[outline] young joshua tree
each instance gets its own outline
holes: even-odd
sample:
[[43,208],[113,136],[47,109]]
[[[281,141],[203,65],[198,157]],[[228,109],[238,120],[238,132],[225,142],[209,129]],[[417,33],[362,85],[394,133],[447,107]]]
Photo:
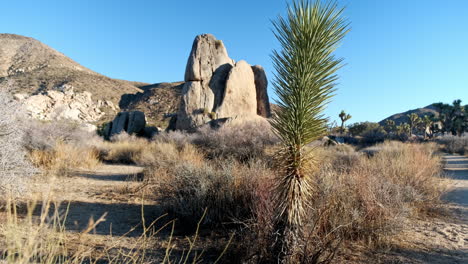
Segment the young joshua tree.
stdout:
[[322,112],[332,96],[338,77],[336,73],[341,66],[342,59],[336,58],[333,54],[348,31],[348,22],[342,17],[343,9],[339,9],[335,2],[296,0],[288,8],[286,17],[279,17],[273,23],[275,35],[281,45],[281,49],[273,51],[272,59],[276,72],[273,86],[278,98],[278,104],[281,109],[271,121],[272,127],[282,142],[282,147],[278,157],[278,164],[280,169],[275,191],[277,204],[276,219],[277,231],[281,235],[279,252],[283,262],[287,255],[290,260],[297,247],[297,242],[302,233],[302,225],[307,208],[312,188],[309,178],[313,167],[314,158],[305,146],[324,135],[326,131],[327,119]]
[[415,127],[420,123],[420,119],[419,117],[416,113],[412,113],[407,115],[409,121],[410,129],[410,136],[412,135]]
[[346,114],[344,110],[342,110],[339,115],[339,116],[341,120],[341,133],[344,133],[345,129],[344,125],[346,121],[347,121],[353,117],[349,114]]

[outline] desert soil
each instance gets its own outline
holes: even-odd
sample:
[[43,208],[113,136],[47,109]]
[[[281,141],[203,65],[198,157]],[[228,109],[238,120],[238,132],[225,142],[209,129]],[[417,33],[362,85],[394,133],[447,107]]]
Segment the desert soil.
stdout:
[[[41,190],[42,199],[47,195],[52,195],[52,200],[61,201],[61,210],[65,211],[68,204],[69,208],[66,225],[69,235],[79,243],[84,243],[91,247],[104,248],[110,246],[117,246],[123,248],[132,248],[137,241],[141,231],[141,210],[143,204],[146,221],[150,222],[164,213],[154,199],[144,199],[145,185],[140,180],[144,168],[135,166],[121,165],[100,165],[97,169],[90,171],[79,171],[68,177],[61,177],[54,179],[48,179],[37,181],[34,189]],[[456,155],[445,155],[446,164],[444,169],[446,173],[450,188],[444,198],[447,203],[444,209],[446,213],[434,218],[412,221],[406,224],[402,233],[398,237],[397,245],[391,250],[380,250],[367,254],[355,253],[357,255],[345,257],[351,263],[468,263],[468,157]],[[168,232],[163,232],[158,236],[160,241],[155,242],[153,252],[148,252],[154,257],[160,257],[165,251],[164,245],[168,237]],[[90,223],[98,219],[105,214],[105,221],[101,223],[93,230],[84,236],[80,234]],[[187,246],[183,237],[179,239],[175,236],[176,245],[174,251],[182,250]],[[206,244],[210,241],[199,241]]]
[[[164,213],[157,201],[142,179],[143,167],[124,165],[107,165],[103,164],[90,171],[78,171],[69,176],[52,179],[43,179],[36,182],[33,189],[41,190],[39,199],[44,199],[48,195],[51,200],[60,202],[60,211],[63,215],[68,210],[65,224],[68,236],[72,242],[70,252],[74,251],[73,244],[78,244],[99,250],[91,255],[99,255],[102,249],[109,248],[128,250],[137,247],[143,230],[142,225],[142,211],[147,225],[161,217],[155,225],[158,228],[170,222],[169,216],[162,217]],[[160,260],[164,257],[171,231],[171,224],[152,238],[146,253],[148,257]],[[172,258],[178,258],[189,246],[185,235],[179,235],[175,233],[172,237]],[[99,220],[103,215],[105,221],[101,222],[93,229],[85,234],[82,233],[91,224]],[[200,245],[196,245],[194,250],[208,249],[201,246],[210,244],[204,239],[199,239]],[[203,255],[212,258],[210,250]],[[179,228],[176,223],[175,229]],[[38,209],[36,215],[40,214]]]
[[402,234],[399,235],[392,250],[388,251],[383,250],[367,257],[375,260],[376,263],[434,263],[438,264],[461,263],[468,263],[468,157],[457,155],[444,155],[445,164],[444,169],[449,188],[443,198],[446,203],[441,210],[443,215],[428,219],[413,220],[406,224]]

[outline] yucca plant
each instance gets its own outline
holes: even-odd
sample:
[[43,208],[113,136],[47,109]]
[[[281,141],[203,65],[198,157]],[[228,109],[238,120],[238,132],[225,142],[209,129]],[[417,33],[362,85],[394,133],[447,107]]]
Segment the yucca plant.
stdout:
[[277,206],[276,218],[279,234],[283,235],[281,249],[286,255],[292,252],[298,237],[302,234],[301,228],[313,187],[309,181],[315,158],[305,146],[324,135],[328,119],[324,116],[323,111],[333,94],[338,77],[336,72],[342,65],[342,60],[332,55],[349,29],[347,21],[343,17],[343,9],[338,8],[336,2],[326,2],[318,0],[310,1],[295,1],[288,6],[286,17],[279,16],[273,23],[275,35],[281,45],[281,49],[273,51],[272,60],[276,71],[273,86],[278,98],[277,103],[281,109],[271,120],[272,127],[282,142],[282,148],[277,156],[279,164],[280,172],[275,191]]

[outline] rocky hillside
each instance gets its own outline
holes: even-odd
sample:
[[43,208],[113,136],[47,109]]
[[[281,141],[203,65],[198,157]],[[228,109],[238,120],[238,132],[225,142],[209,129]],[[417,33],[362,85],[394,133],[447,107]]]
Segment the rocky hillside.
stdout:
[[144,113],[148,124],[163,128],[167,127],[170,117],[177,118],[177,128],[184,129],[196,127],[215,119],[266,117],[270,117],[270,107],[267,91],[268,80],[262,67],[258,65],[251,66],[244,61],[235,61],[229,57],[222,41],[209,34],[196,36],[188,59],[184,82],[149,84],[112,79],[82,66],[63,54],[32,38],[11,34],[0,34],[0,89],[6,89],[25,105],[31,117],[43,120],[70,119],[83,123],[96,124],[112,120],[119,111],[140,111]]
[[50,90],[63,90],[64,87],[73,87],[74,92],[81,93],[86,91],[91,93],[93,100],[110,101],[117,106],[123,93],[134,93],[142,91],[137,87],[145,84],[113,79],[97,73],[77,63],[63,54],[40,42],[32,38],[11,34],[0,34],[0,86],[8,86],[13,93],[18,93],[30,95],[39,93]]
[[398,113],[388,117],[379,122],[380,125],[385,125],[386,120],[391,120],[395,121],[396,125],[398,125],[404,122],[408,123],[408,119],[407,115],[414,113],[415,113],[419,116],[422,117],[426,115],[431,115],[438,116],[439,114],[437,110],[433,105],[431,105],[424,107],[411,110],[402,113]]
[[124,94],[121,99],[119,106],[123,111],[141,111],[145,113],[148,124],[154,126],[163,128],[167,127],[168,123],[170,119],[169,116],[177,112],[180,104],[182,88],[185,82],[175,82],[173,83],[159,83],[139,87],[144,91],[133,94]]

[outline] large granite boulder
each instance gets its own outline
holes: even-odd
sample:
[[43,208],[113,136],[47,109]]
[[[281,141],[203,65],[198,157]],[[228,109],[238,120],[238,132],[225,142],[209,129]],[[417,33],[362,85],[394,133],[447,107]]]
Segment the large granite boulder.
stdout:
[[[177,129],[192,130],[217,119],[232,118],[247,119],[258,116],[270,117],[267,90],[267,82],[264,70],[259,66],[252,67],[245,61],[234,62],[228,55],[225,47],[222,41],[218,40],[211,34],[203,34],[195,38],[186,67],[185,78],[185,83],[182,90],[182,97],[179,110],[173,126]],[[260,99],[261,107],[257,106]]]
[[241,60],[232,68],[228,75],[224,91],[223,99],[220,105],[216,110],[217,116],[219,118],[230,118],[228,117],[241,118],[251,117],[257,115],[257,109],[256,92],[254,74],[250,65],[246,61]]

